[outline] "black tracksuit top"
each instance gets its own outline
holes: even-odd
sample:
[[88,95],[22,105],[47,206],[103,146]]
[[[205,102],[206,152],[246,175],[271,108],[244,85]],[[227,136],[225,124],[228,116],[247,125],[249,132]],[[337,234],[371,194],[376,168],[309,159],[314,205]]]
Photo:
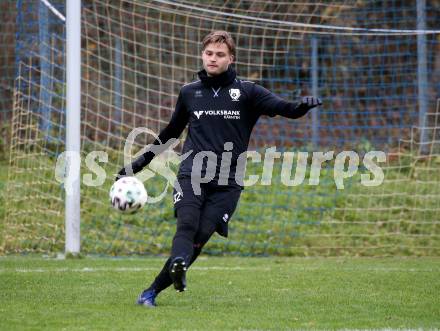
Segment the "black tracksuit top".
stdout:
[[[218,182],[222,155],[227,149],[231,152],[229,173],[227,181],[229,185],[237,185],[235,179],[235,171],[239,155],[247,150],[252,129],[261,115],[274,116],[279,115],[289,118],[298,118],[306,114],[309,109],[306,105],[286,101],[254,82],[238,79],[234,70],[230,67],[227,71],[217,76],[208,77],[205,70],[198,72],[199,80],[185,85],[181,88],[173,115],[168,125],[159,133],[159,140],[154,141],[154,145],[165,144],[170,138],[178,138],[189,122],[188,133],[184,145],[182,153],[193,151],[180,165],[178,177],[190,177],[194,158],[197,153],[204,151],[214,152],[217,157],[216,164],[216,171],[213,180]],[[132,163],[134,173],[138,172],[154,158],[155,153],[148,151]],[[203,178],[206,174],[206,159],[197,158]],[[232,151],[229,146],[225,151],[225,145],[228,141],[232,143]]]

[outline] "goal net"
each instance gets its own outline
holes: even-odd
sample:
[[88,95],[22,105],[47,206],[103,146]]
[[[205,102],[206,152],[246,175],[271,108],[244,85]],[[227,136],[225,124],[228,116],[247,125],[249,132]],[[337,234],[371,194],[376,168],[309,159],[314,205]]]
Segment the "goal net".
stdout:
[[[271,185],[257,184],[246,188],[231,222],[228,241],[216,235],[205,249],[210,254],[267,255],[356,255],[375,256],[398,255],[438,255],[440,251],[440,138],[439,130],[440,52],[439,25],[440,12],[436,6],[416,9],[416,3],[340,1],[179,1],[94,0],[82,2],[82,43],[81,172],[92,181],[98,176],[86,165],[92,151],[105,152],[107,159],[94,158],[107,176],[102,183],[91,185],[81,177],[81,252],[96,254],[157,254],[168,253],[175,228],[171,192],[166,179],[152,171],[164,165],[164,157],[155,159],[145,186],[152,197],[167,191],[165,198],[132,216],[123,216],[110,208],[108,192],[116,173],[124,163],[124,144],[133,128],[145,127],[159,134],[171,117],[180,87],[196,78],[195,74],[201,67],[200,40],[212,30],[228,30],[237,43],[236,69],[240,78],[255,81],[286,99],[294,100],[301,95],[317,95],[323,99],[324,105],[301,119],[261,118],[253,132],[249,149],[261,152],[272,146],[283,155],[275,161]],[[64,248],[64,206],[63,165],[56,161],[65,148],[66,89],[64,0],[18,2],[18,74],[15,85],[6,217],[4,222],[2,250],[6,252],[59,252]],[[360,157],[358,172],[344,180],[344,190],[335,184],[335,158],[323,163],[319,185],[310,185],[312,152],[353,151]],[[380,165],[384,175],[383,184],[376,186],[363,186],[361,176],[370,173],[362,162],[370,151],[383,151],[387,157]],[[297,186],[283,185],[283,161],[290,156],[293,152],[292,179],[300,152],[309,153],[304,183]],[[136,151],[153,141],[151,136],[139,135],[135,141]],[[247,173],[262,176],[262,167],[248,163]]]

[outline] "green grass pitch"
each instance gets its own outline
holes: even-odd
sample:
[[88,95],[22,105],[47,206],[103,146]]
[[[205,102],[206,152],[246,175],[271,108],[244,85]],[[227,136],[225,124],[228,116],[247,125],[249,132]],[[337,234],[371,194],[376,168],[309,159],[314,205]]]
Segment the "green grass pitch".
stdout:
[[347,329],[420,328],[427,329],[440,328],[440,258],[276,258],[202,257],[188,272],[188,290],[181,294],[169,288],[158,297],[158,307],[153,309],[134,305],[136,297],[161,268],[164,258],[87,258],[76,260],[59,260],[36,257],[0,257],[0,330],[274,330],[297,329]]

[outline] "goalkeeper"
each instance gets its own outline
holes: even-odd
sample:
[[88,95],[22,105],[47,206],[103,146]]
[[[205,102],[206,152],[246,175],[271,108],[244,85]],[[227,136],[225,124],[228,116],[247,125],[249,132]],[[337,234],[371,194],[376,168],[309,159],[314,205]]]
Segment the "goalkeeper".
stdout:
[[[237,169],[238,156],[247,150],[251,132],[259,117],[263,115],[273,117],[278,115],[293,119],[303,116],[311,109],[322,104],[318,97],[304,97],[298,102],[287,102],[254,82],[237,79],[232,65],[235,54],[235,44],[228,32],[215,30],[204,38],[202,44],[202,53],[203,69],[198,74],[199,79],[182,87],[179,94],[174,112],[169,123],[160,133],[153,145],[164,144],[173,138],[178,138],[189,123],[188,134],[183,147],[183,153],[191,152],[188,157],[181,162],[177,178],[178,184],[173,193],[175,215],[177,219],[177,228],[172,243],[171,255],[160,272],[150,286],[140,294],[137,303],[141,305],[154,306],[157,295],[172,284],[177,291],[184,291],[186,287],[186,270],[195,261],[204,246],[215,232],[227,238],[228,226],[243,188],[242,180],[237,183],[236,179],[244,169]],[[140,171],[151,162],[155,155],[151,148],[130,165],[123,168],[118,174],[118,178]]]

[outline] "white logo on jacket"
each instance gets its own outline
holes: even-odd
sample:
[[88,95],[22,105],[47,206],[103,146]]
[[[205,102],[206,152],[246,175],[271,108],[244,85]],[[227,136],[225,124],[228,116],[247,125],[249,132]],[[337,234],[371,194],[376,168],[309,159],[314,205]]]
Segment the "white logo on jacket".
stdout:
[[240,119],[240,110],[202,110],[200,111],[194,111],[194,115],[199,119],[200,119],[201,115],[210,116],[223,116],[224,119]]
[[200,119],[201,114],[202,115],[204,111],[194,111],[194,113],[198,120],[199,119]]
[[240,89],[231,89],[233,88],[229,89],[229,93],[232,99],[232,101],[240,101],[238,100],[241,95]]

